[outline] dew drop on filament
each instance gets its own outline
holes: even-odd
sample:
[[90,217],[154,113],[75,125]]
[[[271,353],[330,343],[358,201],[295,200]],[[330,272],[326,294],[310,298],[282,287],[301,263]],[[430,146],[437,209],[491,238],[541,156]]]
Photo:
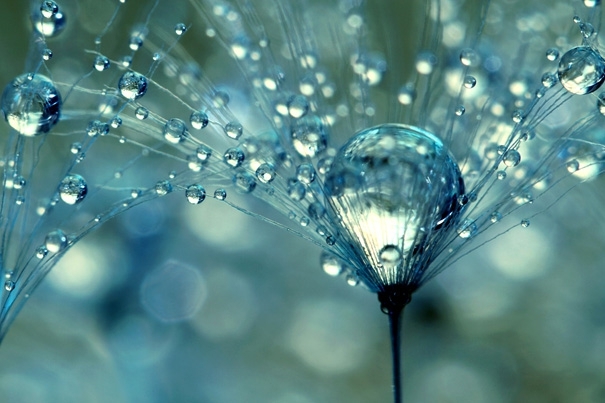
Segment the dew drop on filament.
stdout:
[[559,80],[565,89],[574,94],[581,95],[591,93],[598,89],[602,85],[605,78],[605,61],[598,51],[588,46],[578,46],[567,51],[561,58],[557,72]]
[[88,190],[87,184],[84,178],[77,174],[69,174],[62,180],[59,186],[59,191],[61,199],[65,203],[70,205],[74,205],[79,203],[84,200],[87,194]]

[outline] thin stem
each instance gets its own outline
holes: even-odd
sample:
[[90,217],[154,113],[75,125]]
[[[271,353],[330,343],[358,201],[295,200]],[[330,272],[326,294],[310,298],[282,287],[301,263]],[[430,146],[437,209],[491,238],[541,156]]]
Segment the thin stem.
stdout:
[[391,344],[392,356],[393,393],[394,397],[394,403],[403,403],[403,389],[402,370],[401,366],[402,362],[401,345],[402,327],[403,307],[400,308],[390,309],[387,313],[389,321]]

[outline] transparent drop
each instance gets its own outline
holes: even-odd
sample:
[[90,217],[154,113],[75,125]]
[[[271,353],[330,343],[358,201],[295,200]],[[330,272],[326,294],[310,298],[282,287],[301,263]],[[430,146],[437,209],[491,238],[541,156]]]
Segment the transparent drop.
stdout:
[[202,145],[198,147],[196,151],[196,155],[199,160],[203,162],[208,161],[212,154],[212,150],[208,147],[204,145]]
[[473,237],[477,234],[478,230],[477,223],[476,225],[475,221],[469,219],[465,219],[462,223],[458,228],[457,230],[459,237],[465,239],[469,239]]
[[437,64],[437,58],[434,53],[426,51],[428,52],[422,52],[417,56],[415,66],[418,73],[424,75],[428,75],[432,73],[434,69]]
[[46,133],[59,121],[62,103],[60,94],[50,79],[40,74],[23,74],[15,79],[5,87],[0,104],[5,118],[11,127],[23,135],[28,137],[40,135]]
[[48,252],[53,253],[57,253],[61,251],[67,247],[68,243],[68,238],[62,230],[58,229],[48,233],[46,236],[44,245]]
[[500,222],[502,218],[502,214],[500,212],[494,211],[496,212],[492,212],[490,216],[490,220],[493,224],[494,223]]
[[305,184],[311,184],[315,179],[315,171],[312,164],[307,163],[303,163],[297,167],[296,173],[298,181]]
[[345,269],[343,263],[335,256],[331,254],[323,251],[320,257],[320,262],[321,266],[325,273],[333,277],[335,277],[343,273]]
[[600,0],[584,0],[584,5],[588,8],[593,8],[600,4]]
[[42,55],[43,60],[48,61],[53,58],[53,52],[49,49],[48,48],[43,50]]
[[224,189],[216,189],[214,193],[214,198],[221,201],[226,199],[227,195],[227,191]]
[[186,25],[182,23],[177,23],[174,29],[176,34],[179,36],[180,36],[185,33],[187,29]]
[[305,117],[294,122],[291,127],[291,137],[293,146],[300,156],[312,158],[326,150],[328,142],[328,136],[324,126],[320,119],[316,117]]
[[245,159],[245,154],[241,149],[237,147],[227,149],[223,157],[225,162],[229,165],[234,168],[241,166]]
[[87,184],[84,178],[77,174],[69,174],[62,180],[59,186],[59,192],[61,200],[67,204],[74,205],[79,203],[84,200],[87,194],[88,190]]
[[145,95],[148,85],[147,78],[143,75],[133,71],[128,71],[122,75],[120,79],[118,84],[118,88],[123,96],[127,99],[131,100],[135,100],[140,98]]
[[97,55],[95,59],[93,64],[95,69],[98,71],[103,71],[109,68],[110,66],[110,60],[106,57],[101,55]]
[[566,168],[569,173],[573,173],[577,171],[579,168],[579,162],[576,160],[571,160],[566,164]]
[[402,261],[402,255],[401,251],[397,246],[393,245],[385,245],[379,252],[378,258],[381,263],[386,267],[395,267],[399,265]]
[[108,124],[105,123],[98,120],[90,121],[86,129],[86,133],[91,137],[102,136],[104,136],[108,134],[110,129]]
[[59,10],[59,8],[57,4],[53,1],[47,0],[48,1],[43,1],[40,6],[40,11],[43,17],[49,19],[53,17]]
[[542,77],[541,82],[542,80],[542,85],[546,88],[551,88],[556,84],[558,80],[557,75],[550,73],[545,73]]
[[40,245],[36,250],[36,257],[39,259],[43,259],[48,253],[48,251],[45,245]]
[[4,286],[5,290],[9,292],[13,290],[15,286],[15,282],[11,280],[6,280],[4,284]]
[[456,107],[454,111],[455,115],[459,116],[463,116],[466,110],[464,106],[462,105],[458,105],[460,106]]
[[521,226],[524,228],[526,228],[530,226],[530,220],[527,219],[523,219],[521,222]]
[[559,57],[560,54],[558,49],[554,48],[549,48],[546,52],[546,58],[550,61],[556,61]]
[[502,170],[499,170],[496,175],[498,180],[504,180],[507,176],[506,172]]
[[206,196],[206,192],[203,186],[196,184],[188,186],[185,192],[185,195],[189,203],[196,205],[201,203],[205,200]]
[[13,188],[17,190],[19,190],[26,186],[26,181],[24,177],[22,176],[16,176],[13,181]]
[[559,80],[565,89],[571,93],[581,95],[593,92],[600,87],[605,79],[605,61],[598,51],[588,46],[581,46],[570,49],[561,58],[557,72]]
[[227,92],[218,90],[213,96],[213,103],[216,108],[226,107],[229,104],[230,98],[229,94]]
[[137,119],[141,120],[145,120],[148,116],[149,115],[149,111],[144,107],[138,107],[135,111],[135,115]]
[[291,199],[295,201],[299,201],[303,199],[305,197],[306,191],[305,186],[300,182],[297,180],[293,179],[288,182],[287,190],[288,194],[288,195]]
[[511,117],[514,123],[521,123],[524,117],[523,115],[523,111],[519,110],[515,110],[512,114]]
[[119,128],[122,125],[123,121],[119,116],[115,116],[110,122],[111,127],[115,129]]
[[185,122],[177,118],[172,118],[167,121],[164,126],[163,131],[163,135],[165,139],[169,142],[173,144],[178,144],[185,140],[188,136],[188,131]]
[[605,116],[605,92],[603,92],[597,97],[597,101],[596,103],[599,113]]
[[[453,158],[440,140],[432,134],[416,127],[401,125],[389,124],[363,130],[350,139],[338,152],[324,182],[328,214],[334,220],[337,232],[344,237],[343,242],[353,245],[368,245],[359,254],[361,261],[356,264],[362,267],[374,267],[383,247],[387,245],[396,245],[404,258],[415,259],[414,250],[423,250],[427,254],[433,240],[423,235],[428,227],[435,237],[439,229],[446,228],[458,221],[460,210],[458,201],[464,193],[464,185],[460,171]],[[392,283],[399,275],[387,270],[375,272],[384,284]],[[357,239],[345,239],[352,236]]]
[[204,128],[208,125],[209,121],[208,115],[205,112],[201,111],[196,111],[191,114],[190,119],[190,123],[193,128],[197,130],[200,130]]
[[258,180],[263,183],[267,184],[271,182],[275,179],[276,173],[275,169],[273,164],[267,163],[262,163],[257,169],[255,173]]
[[517,166],[520,162],[521,160],[521,156],[519,152],[515,150],[510,150],[505,153],[503,160],[503,163],[508,167],[513,167]]
[[477,81],[475,77],[469,75],[464,78],[463,84],[465,88],[470,89],[474,88],[476,85]]
[[56,36],[63,31],[66,25],[66,19],[64,13],[61,11],[57,11],[56,13],[52,14],[50,18],[45,17],[40,9],[36,9],[32,14],[31,19],[32,17],[33,26],[36,31],[42,35],[48,38]]
[[230,122],[225,125],[224,130],[225,134],[229,137],[236,140],[240,138],[241,137],[243,133],[243,129],[242,125],[238,122]]
[[478,58],[474,50],[467,48],[468,49],[463,49],[460,54],[460,62],[465,66],[471,66],[475,65],[478,61]]
[[302,95],[297,95],[290,98],[287,103],[288,112],[290,116],[296,119],[300,118],[304,116],[308,113],[309,109],[309,103],[306,97]]
[[247,172],[241,171],[236,173],[233,177],[232,181],[235,186],[237,191],[244,194],[251,193],[256,187],[256,182],[253,176]]
[[173,188],[171,183],[169,181],[165,180],[163,181],[158,181],[155,186],[154,189],[157,195],[162,196],[164,196],[171,192],[172,192]]

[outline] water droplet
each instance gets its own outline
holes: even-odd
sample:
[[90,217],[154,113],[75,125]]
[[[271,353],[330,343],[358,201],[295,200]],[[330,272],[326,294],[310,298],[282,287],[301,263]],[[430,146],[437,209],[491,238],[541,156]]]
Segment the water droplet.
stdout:
[[291,199],[295,201],[299,201],[303,199],[306,193],[306,191],[305,187],[302,183],[295,179],[291,179],[288,183],[287,190],[288,194]]
[[542,85],[546,88],[551,88],[556,84],[558,80],[557,75],[556,75],[552,73],[544,73],[541,80],[542,81]]
[[576,172],[579,168],[579,162],[575,159],[568,162],[567,161],[566,168],[569,173],[573,173]]
[[64,14],[61,10],[51,14],[49,18],[45,17],[41,9],[37,9],[33,11],[32,16],[31,16],[34,28],[37,32],[47,37],[53,37],[57,35],[62,32],[66,25],[66,19]]
[[127,99],[131,100],[135,100],[140,98],[145,95],[148,85],[147,78],[143,75],[133,71],[128,71],[122,75],[119,81],[118,86],[121,94]]
[[342,261],[335,256],[331,254],[323,251],[320,257],[320,262],[321,266],[325,273],[333,277],[335,277],[343,273],[345,269]]
[[187,28],[185,24],[183,23],[180,23],[176,24],[174,29],[176,34],[179,36],[180,36],[186,32]]
[[595,32],[594,26],[592,24],[588,23],[581,22],[579,25],[580,31],[584,37],[585,38],[590,38]]
[[158,181],[155,186],[155,190],[156,194],[160,196],[164,196],[171,192],[172,192],[173,188],[171,183],[167,180],[162,180],[164,181]]
[[216,189],[214,193],[214,198],[222,201],[226,199],[227,195],[227,191],[224,189]]
[[140,120],[144,120],[148,117],[149,113],[149,112],[146,108],[141,106],[142,107],[138,107],[135,111],[135,114],[136,118]]
[[245,154],[241,149],[237,147],[233,147],[225,151],[224,156],[224,161],[229,165],[234,168],[238,167],[244,162],[245,158]]
[[508,167],[514,167],[518,165],[519,164],[521,160],[521,156],[519,152],[515,150],[510,150],[505,153],[505,154],[503,158],[503,163]]
[[6,291],[11,292],[14,288],[16,283],[11,280],[6,280],[4,284],[4,287]]
[[[115,129],[119,128],[122,124],[123,123],[122,119],[118,116],[115,116],[110,122],[111,127]],[[123,143],[122,141],[119,142]]]
[[238,122],[230,122],[225,125],[224,130],[225,134],[229,137],[236,140],[240,138],[241,137],[243,133],[243,129],[242,125]]
[[454,113],[458,116],[463,116],[466,110],[464,106],[463,105],[459,105],[459,106],[455,108]]
[[262,163],[257,169],[255,173],[258,180],[266,184],[271,182],[275,179],[276,173],[274,166],[270,163]]
[[97,55],[95,59],[93,64],[95,69],[98,71],[103,71],[109,68],[110,66],[110,60],[106,57],[101,55]]
[[496,175],[498,180],[504,180],[507,176],[506,172],[503,170],[499,170]]
[[312,158],[321,153],[327,148],[328,136],[323,124],[317,117],[305,117],[294,122],[291,127],[291,137],[294,148],[298,152],[300,156]]
[[209,121],[208,115],[205,112],[201,111],[196,111],[191,114],[190,119],[190,123],[193,128],[197,130],[200,130],[204,128],[208,125]]
[[196,155],[199,160],[203,162],[208,161],[212,154],[212,150],[208,147],[204,145],[202,145],[198,147],[196,151]]
[[51,80],[40,74],[24,74],[19,76],[6,86],[2,95],[1,106],[5,118],[11,127],[24,136],[36,136],[48,132],[59,120],[62,104],[61,97]]
[[144,41],[143,35],[142,37],[138,32],[132,34],[129,41],[129,48],[134,51],[138,51],[143,45]]
[[388,124],[363,130],[350,139],[338,152],[324,182],[324,187],[327,199],[327,207],[331,210],[330,217],[337,217],[336,228],[344,237],[355,236],[361,239],[343,239],[344,243],[368,245],[367,250],[360,251],[363,267],[370,267],[385,245],[397,245],[403,256],[416,250],[430,247],[432,238],[427,239],[423,232],[429,227],[434,235],[438,229],[447,227],[458,220],[460,209],[457,201],[464,193],[464,185],[458,166],[441,141],[434,135],[416,127]]
[[463,84],[465,88],[470,89],[474,88],[476,85],[477,81],[475,77],[470,75],[467,75],[464,79]]
[[460,59],[461,63],[465,66],[472,66],[478,63],[478,58],[474,50],[467,48],[461,51],[460,55]]
[[359,279],[355,274],[351,273],[346,276],[346,280],[347,284],[353,287],[357,286],[360,284],[360,280]]
[[86,197],[88,189],[85,179],[81,176],[77,174],[69,174],[62,180],[59,186],[59,191],[61,199],[65,203],[70,205],[74,205],[81,202]]
[[53,231],[52,231],[47,234],[45,240],[45,246],[49,253],[57,253],[61,251],[67,247],[68,243],[68,238],[62,230],[58,229]]
[[304,116],[308,113],[309,109],[309,103],[306,97],[302,95],[295,95],[288,100],[287,104],[288,112],[290,116],[296,119],[300,118]]
[[43,50],[42,55],[43,60],[48,61],[53,58],[53,54],[52,50],[47,48]]
[[188,136],[187,126],[186,126],[185,122],[177,118],[172,118],[167,121],[164,126],[163,131],[164,138],[169,142],[173,144],[177,144],[185,140]]
[[229,104],[230,98],[229,94],[224,91],[220,90],[215,92],[212,99],[213,101],[213,105],[217,108],[225,107]]
[[477,234],[478,230],[477,223],[476,225],[475,221],[469,219],[465,219],[460,225],[457,230],[459,237],[465,239],[469,239],[473,237]]
[[502,214],[500,212],[496,211],[494,212],[492,212],[490,216],[490,220],[492,223],[496,223],[500,222],[502,218]]
[[524,228],[526,228],[530,226],[530,220],[528,219],[523,219],[521,222],[521,226]]
[[418,54],[415,64],[416,69],[418,73],[424,75],[428,75],[432,73],[434,69],[437,64],[437,58],[434,53],[426,51]]
[[586,46],[580,46],[571,49],[564,54],[559,62],[558,73],[559,80],[565,89],[571,93],[581,95],[593,92],[599,88],[605,79],[605,61],[596,49]]
[[514,123],[521,123],[524,117],[523,111],[519,110],[515,110],[512,114],[511,117]]
[[36,256],[38,259],[42,259],[48,254],[48,250],[45,245],[40,245],[36,250]]
[[203,186],[196,184],[188,186],[186,190],[185,195],[189,203],[197,205],[201,203],[205,200],[206,196],[206,192]]
[[605,91],[598,96],[597,101],[598,102],[596,102],[599,113],[600,113],[605,116]]
[[46,0],[41,3],[40,7],[40,11],[43,17],[49,19],[53,17],[59,11],[59,7],[58,6],[55,2],[50,0]]
[[600,4],[600,0],[584,0],[584,5],[588,8],[593,8]]
[[247,172],[243,171],[239,171],[234,175],[232,180],[237,190],[241,193],[251,193],[256,187],[256,182],[253,176]]
[[305,184],[311,184],[315,179],[315,171],[312,164],[307,163],[303,163],[297,167],[296,173],[298,181]]
[[560,54],[558,49],[554,48],[549,48],[546,52],[546,58],[550,61],[556,61],[559,57]]
[[402,261],[402,255],[401,251],[397,246],[393,245],[385,245],[379,252],[378,256],[379,260],[384,266],[392,268],[398,266]]
[[90,121],[86,129],[86,132],[90,137],[103,136],[107,135],[109,132],[109,125],[105,123],[98,120]]
[[317,221],[322,219],[326,213],[326,210],[322,204],[318,202],[314,202],[309,205],[308,209],[308,213],[311,218],[312,219]]

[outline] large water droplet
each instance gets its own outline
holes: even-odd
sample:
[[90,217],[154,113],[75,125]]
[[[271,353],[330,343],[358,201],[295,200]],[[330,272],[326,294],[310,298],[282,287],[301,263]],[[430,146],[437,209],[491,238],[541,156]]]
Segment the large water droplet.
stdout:
[[258,180],[266,184],[271,182],[275,179],[276,173],[274,166],[270,163],[262,163],[257,169],[255,173]]
[[458,199],[464,194],[464,185],[459,168],[441,141],[430,133],[416,127],[388,124],[364,130],[356,135],[340,149],[324,182],[330,214],[337,224],[339,233],[353,239],[343,241],[353,245],[366,245],[360,253],[362,261],[356,266],[371,267],[376,270],[383,284],[373,284],[378,287],[401,281],[402,274],[393,270],[377,270],[381,257],[394,256],[394,248],[398,249],[402,258],[409,259],[415,251],[422,250],[427,254],[432,244],[431,234],[458,221],[460,209]]
[[126,98],[130,100],[135,100],[145,95],[148,85],[147,78],[143,75],[133,71],[128,71],[122,75],[119,81],[118,86],[121,94]]
[[48,233],[45,239],[45,246],[49,253],[56,253],[62,250],[67,247],[68,243],[68,239],[65,233],[62,230],[58,229]]
[[340,260],[335,256],[329,253],[323,252],[320,257],[320,261],[322,268],[326,274],[335,277],[341,274],[344,270],[344,266],[341,260]]
[[60,33],[65,27],[66,21],[64,13],[60,11],[56,3],[51,1],[44,1],[39,8],[34,9],[31,17],[34,28],[37,32],[47,37],[53,37]]
[[177,118],[172,118],[167,121],[163,129],[163,134],[165,139],[169,142],[173,144],[177,144],[183,141],[187,138],[188,134],[187,127],[184,121]]
[[206,196],[206,192],[203,186],[198,184],[194,184],[187,187],[185,194],[187,199],[189,203],[194,204],[200,204],[205,200]]
[[236,168],[240,166],[244,162],[245,158],[245,154],[241,149],[237,147],[233,147],[226,150],[223,157],[225,162],[232,167]]
[[77,174],[69,174],[62,180],[59,186],[59,191],[61,199],[66,203],[72,205],[79,203],[86,197],[88,189],[87,184],[84,178]]
[[602,84],[605,79],[605,61],[598,51],[588,46],[580,46],[571,49],[562,56],[559,65],[557,73],[560,81],[564,88],[571,93],[581,95],[590,93],[598,89]]
[[48,132],[59,120],[62,104],[61,97],[51,80],[40,74],[24,74],[19,76],[6,86],[2,95],[1,106],[4,116],[10,126],[24,136],[35,136]]
[[197,130],[200,130],[204,128],[208,125],[209,121],[208,115],[205,112],[201,111],[196,111],[191,114],[190,118],[190,122],[192,127]]

